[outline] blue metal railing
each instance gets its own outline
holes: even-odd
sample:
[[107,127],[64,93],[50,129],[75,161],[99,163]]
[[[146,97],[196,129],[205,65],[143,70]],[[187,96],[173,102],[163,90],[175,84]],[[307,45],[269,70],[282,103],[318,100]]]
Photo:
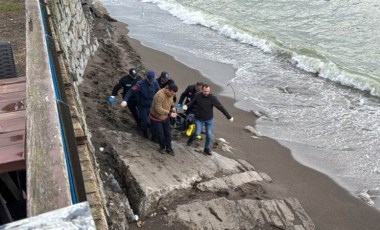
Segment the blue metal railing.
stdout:
[[[44,29],[46,49],[48,53],[49,64],[56,100],[62,102],[61,93],[65,92],[60,92],[57,77],[57,72],[56,67],[53,60],[53,53],[55,53],[55,49],[54,40],[48,33],[49,29],[48,30],[47,14],[45,5],[39,0],[40,11],[41,10],[42,21]],[[71,167],[67,149],[66,140],[64,136],[64,133],[62,121],[62,117],[60,113],[58,113],[59,119],[61,138],[62,139],[65,158],[68,175],[69,184],[70,188],[72,203],[74,204],[78,203],[76,194],[75,189]]]

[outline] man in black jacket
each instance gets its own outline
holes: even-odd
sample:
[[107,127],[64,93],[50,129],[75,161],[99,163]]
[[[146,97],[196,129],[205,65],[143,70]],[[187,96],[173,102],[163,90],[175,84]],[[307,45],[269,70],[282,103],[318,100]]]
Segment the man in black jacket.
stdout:
[[[115,97],[120,89],[123,88],[122,97],[123,98],[130,88],[135,85],[138,81],[142,79],[138,74],[136,69],[134,68],[130,68],[129,70],[129,74],[122,77],[117,84],[113,87],[112,94],[108,99],[108,103],[113,104],[115,101]],[[138,99],[136,95],[134,95],[129,98],[127,106],[136,122],[138,126],[139,124],[139,117],[137,109],[138,101]]]
[[174,80],[173,80],[169,78],[169,74],[165,71],[163,71],[162,73],[161,71],[160,77],[159,77],[156,79],[159,85],[160,89],[166,88],[167,86],[175,84]]
[[[161,89],[166,88],[168,86],[173,85],[175,84],[174,80],[169,77],[169,73],[165,71],[162,71],[160,75],[161,76],[156,79],[156,81],[157,81],[160,88]],[[174,101],[175,103],[177,99],[175,95],[173,99]]]
[[213,107],[215,107],[223,113],[226,117],[228,119],[232,122],[233,118],[222,105],[216,97],[210,93],[210,86],[205,83],[202,87],[202,92],[196,93],[192,101],[182,107],[185,110],[194,106],[197,108],[194,113],[196,128],[195,132],[191,135],[187,142],[187,145],[191,145],[196,136],[200,135],[204,123],[206,130],[206,139],[205,144],[204,151],[207,155],[211,155],[211,151],[210,146],[212,138],[212,131],[214,123],[213,118]]
[[[188,104],[194,97],[196,93],[202,91],[203,82],[198,82],[195,84],[189,85],[181,95],[177,105],[177,109],[178,108],[182,107],[183,104]],[[194,108],[195,110],[194,106],[190,109],[189,107],[188,110],[186,112],[187,115],[193,112]]]

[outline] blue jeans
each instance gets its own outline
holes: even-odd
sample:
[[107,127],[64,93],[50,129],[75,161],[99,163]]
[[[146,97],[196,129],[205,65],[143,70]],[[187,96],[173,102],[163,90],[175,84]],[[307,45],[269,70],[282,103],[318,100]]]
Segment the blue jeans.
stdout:
[[192,139],[195,139],[195,137],[201,134],[203,124],[205,125],[206,131],[206,135],[205,148],[210,148],[210,146],[212,139],[212,132],[214,124],[214,123],[213,119],[208,120],[206,121],[202,121],[195,119],[196,130],[195,131],[192,135]]

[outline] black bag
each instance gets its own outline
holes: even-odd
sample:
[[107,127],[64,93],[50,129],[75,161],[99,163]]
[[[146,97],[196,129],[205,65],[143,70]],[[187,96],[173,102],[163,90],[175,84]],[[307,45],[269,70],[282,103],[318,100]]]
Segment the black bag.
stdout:
[[189,125],[194,123],[194,118],[193,114],[186,115],[185,113],[178,113],[176,118],[175,121],[174,128],[179,131],[183,131],[187,130]]

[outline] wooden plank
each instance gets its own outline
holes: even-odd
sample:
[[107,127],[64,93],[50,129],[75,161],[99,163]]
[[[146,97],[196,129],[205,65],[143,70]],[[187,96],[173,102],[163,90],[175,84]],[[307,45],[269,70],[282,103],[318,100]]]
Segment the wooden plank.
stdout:
[[0,113],[6,113],[18,111],[23,110],[27,109],[26,108],[25,100],[15,99],[14,100],[4,101],[0,101]]
[[0,148],[0,174],[4,173],[18,170],[25,169],[26,164],[25,163],[24,144],[22,143],[23,144],[18,144],[1,147]]
[[[0,220],[4,223],[8,223],[13,221],[12,217],[10,213],[6,204],[6,203],[5,199],[1,196],[1,192],[0,194]],[[2,229],[2,226],[0,226],[0,229]]]
[[0,114],[0,121],[10,120],[13,119],[26,117],[26,112],[25,110],[21,110],[19,111],[4,113]]
[[11,132],[19,130],[25,130],[26,120],[25,116],[20,118],[18,118],[7,120],[0,120],[0,133]]
[[26,92],[20,91],[18,92],[13,92],[4,94],[0,94],[0,102],[4,102],[17,100],[21,100],[26,98]]
[[24,82],[20,83],[5,85],[0,85],[0,94],[15,92],[23,91],[24,93],[26,90],[26,83]]
[[18,131],[3,133],[4,134],[0,134],[0,147],[17,144],[23,144],[25,140],[25,130],[18,130]]
[[25,1],[25,8],[27,21],[26,26],[26,58],[28,67],[26,70],[27,86],[27,125],[26,132],[27,178],[27,216],[33,216],[72,205],[72,200],[69,183],[62,138],[60,130],[60,123],[57,111],[56,100],[49,63],[49,59],[45,44],[46,40],[45,33],[43,32],[42,17],[40,9],[39,1]]
[[1,79],[0,81],[0,85],[5,85],[19,83],[26,82],[26,77],[13,77],[15,78]]

